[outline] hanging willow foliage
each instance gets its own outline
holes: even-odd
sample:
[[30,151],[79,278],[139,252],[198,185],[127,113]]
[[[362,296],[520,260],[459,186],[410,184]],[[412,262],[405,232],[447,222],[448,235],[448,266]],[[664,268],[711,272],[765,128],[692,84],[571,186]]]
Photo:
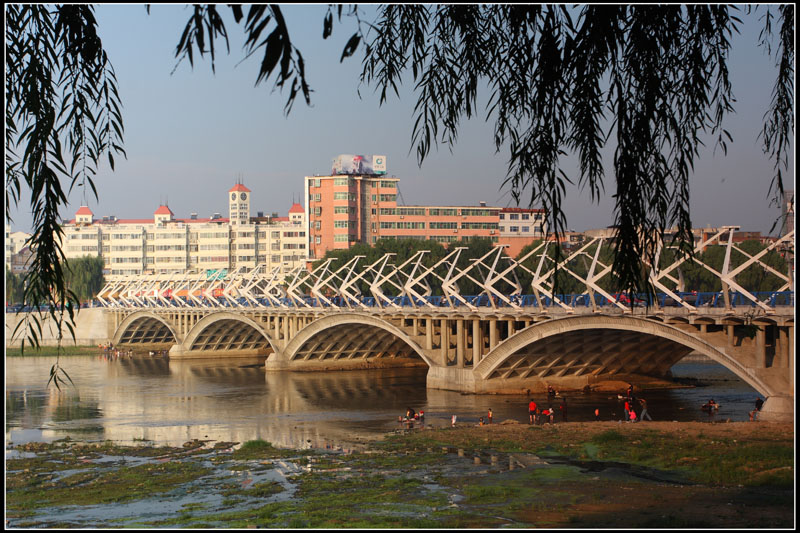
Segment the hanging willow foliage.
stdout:
[[[11,222],[10,208],[18,203],[23,185],[30,190],[33,233],[29,242],[33,255],[29,270],[24,279],[24,304],[37,307],[46,306],[48,315],[60,332],[66,327],[74,339],[74,313],[78,300],[65,284],[64,255],[59,245],[62,234],[58,209],[67,203],[67,196],[74,186],[90,187],[96,198],[94,180],[101,157],[107,157],[112,170],[114,166],[114,154],[125,154],[122,144],[123,128],[120,100],[115,75],[98,36],[93,7],[77,5],[57,6],[11,4],[6,6],[6,219]],[[15,328],[14,336],[24,331],[26,336],[22,343],[38,346],[46,313],[31,313]],[[58,385],[63,373],[56,363],[51,372],[51,381]]]

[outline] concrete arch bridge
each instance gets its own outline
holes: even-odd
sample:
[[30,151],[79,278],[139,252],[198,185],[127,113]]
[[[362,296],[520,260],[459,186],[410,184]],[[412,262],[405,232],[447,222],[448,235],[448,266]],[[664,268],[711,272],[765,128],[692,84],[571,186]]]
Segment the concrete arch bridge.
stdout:
[[[670,368],[689,353],[700,353],[725,366],[767,398],[762,418],[792,419],[794,398],[794,304],[791,278],[785,276],[788,286],[767,295],[747,292],[736,283],[736,272],[721,272],[724,290],[701,303],[702,294],[665,288],[664,298],[641,306],[604,291],[598,284],[599,274],[609,268],[594,261],[585,279],[587,290],[582,295],[555,295],[542,276],[532,279],[532,294],[504,293],[494,289],[500,279],[513,286],[518,262],[498,268],[499,252],[494,251],[465,269],[457,270],[454,258],[425,267],[417,256],[386,274],[387,257],[359,271],[353,261],[333,272],[327,263],[313,272],[298,273],[280,294],[265,273],[235,273],[222,280],[184,275],[171,285],[160,282],[155,291],[142,280],[110,283],[101,294],[112,322],[115,345],[168,349],[172,358],[267,355],[267,370],[335,370],[397,365],[426,365],[428,387],[475,393],[513,393],[542,390],[551,385],[563,389],[581,389],[605,381],[645,382],[667,376]],[[483,294],[464,297],[456,290],[457,280],[467,276],[481,285]],[[427,276],[437,277],[444,293],[437,302],[424,288]],[[370,284],[370,298],[355,291],[358,279]],[[671,271],[650,275],[657,288]],[[387,296],[387,283],[396,287],[395,296]]]

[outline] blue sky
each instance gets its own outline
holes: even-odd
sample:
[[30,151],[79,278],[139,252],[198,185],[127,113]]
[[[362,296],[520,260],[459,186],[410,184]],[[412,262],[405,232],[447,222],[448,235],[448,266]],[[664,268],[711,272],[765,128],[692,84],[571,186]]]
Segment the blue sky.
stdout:
[[[123,105],[127,159],[118,158],[115,172],[103,167],[96,179],[99,201],[88,195],[88,204],[96,216],[115,215],[121,218],[148,218],[164,200],[179,218],[194,212],[206,217],[215,211],[227,216],[227,191],[239,179],[253,191],[252,211],[286,214],[293,199],[300,200],[305,175],[329,173],[333,157],[342,153],[387,155],[388,173],[399,177],[402,200],[407,205],[477,205],[481,200],[493,205],[516,205],[501,184],[506,171],[507,152],[495,153],[491,124],[483,120],[485,113],[463,124],[455,147],[439,146],[419,168],[411,141],[415,96],[409,91],[410,76],[400,98],[393,97],[381,107],[373,89],[362,86],[358,97],[361,52],[340,64],[341,51],[356,25],[349,18],[334,26],[333,38],[321,39],[325,6],[284,6],[292,37],[306,60],[306,75],[313,90],[311,108],[299,97],[289,117],[282,113],[287,94],[273,91],[272,79],[255,88],[260,56],[243,61],[241,28],[233,22],[229,9],[222,7],[231,43],[230,56],[219,41],[215,76],[209,59],[196,59],[193,70],[187,60],[176,69],[175,48],[191,11],[185,7],[154,4],[149,15],[142,5],[103,5],[95,8],[102,40],[116,71]],[[734,42],[730,65],[737,112],[728,116],[725,126],[735,137],[726,157],[709,145],[696,165],[691,187],[694,226],[740,225],[744,230],[768,232],[780,210],[770,206],[767,196],[773,164],[762,152],[757,138],[770,98],[776,72],[775,61],[756,45],[760,26],[757,15],[749,15]],[[586,192],[569,187],[564,204],[570,228],[579,231],[613,224],[614,179],[609,170],[612,160],[610,148],[604,161],[607,169],[606,196],[595,204]],[[13,213],[13,230],[30,231],[31,217],[23,204]],[[68,220],[83,202],[82,191],[75,191],[61,214]],[[794,166],[785,187],[793,188]]]

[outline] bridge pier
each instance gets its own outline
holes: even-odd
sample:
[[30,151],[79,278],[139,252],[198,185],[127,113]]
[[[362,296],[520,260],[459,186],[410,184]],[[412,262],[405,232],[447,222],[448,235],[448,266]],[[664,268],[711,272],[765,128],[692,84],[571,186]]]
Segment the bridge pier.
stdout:
[[762,421],[781,422],[792,422],[794,418],[794,401],[791,396],[777,395],[767,397],[758,416],[758,420]]

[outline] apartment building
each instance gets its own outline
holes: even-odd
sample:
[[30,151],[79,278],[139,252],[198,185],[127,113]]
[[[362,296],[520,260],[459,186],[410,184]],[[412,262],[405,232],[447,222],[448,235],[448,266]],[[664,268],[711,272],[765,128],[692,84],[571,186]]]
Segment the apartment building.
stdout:
[[270,270],[279,266],[284,273],[305,264],[307,259],[307,239],[304,208],[298,204],[293,204],[287,217],[264,217],[260,211],[256,217],[250,217],[251,191],[242,184],[236,184],[228,193],[229,217],[224,219],[218,212],[207,218],[198,218],[194,212],[189,218],[177,218],[168,206],[162,204],[149,219],[120,219],[115,216],[96,218],[88,207],[80,206],[74,219],[65,224],[62,248],[67,259],[90,255],[104,257],[107,278],[158,273],[181,273],[189,271],[230,271],[240,268],[250,270],[262,265]]
[[[306,212],[309,259],[320,259],[328,250],[345,249],[357,243],[374,244],[380,239],[414,239],[433,240],[446,245],[455,241],[473,238],[488,238],[497,243],[507,245],[510,253],[521,250],[525,245],[547,234],[542,211],[533,209],[491,207],[482,202],[476,206],[398,205],[398,178],[375,173],[365,174],[350,173],[341,163],[345,156],[339,156],[334,162],[334,170],[340,173],[324,176],[306,176],[304,186],[307,202]],[[374,161],[383,156],[372,156]],[[358,168],[364,169],[363,162]]]

